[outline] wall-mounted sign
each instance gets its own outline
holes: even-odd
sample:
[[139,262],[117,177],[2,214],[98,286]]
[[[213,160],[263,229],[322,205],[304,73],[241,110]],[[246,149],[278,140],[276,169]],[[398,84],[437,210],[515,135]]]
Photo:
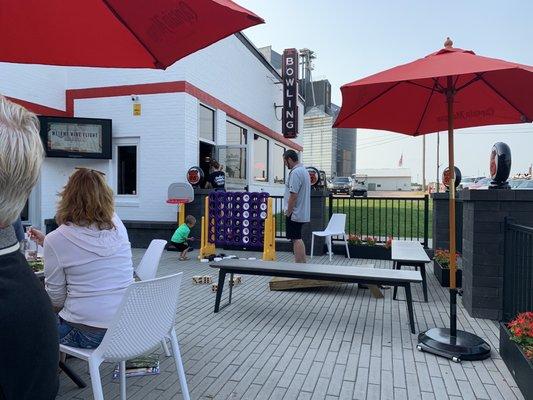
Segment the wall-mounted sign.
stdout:
[[187,175],[187,180],[192,186],[196,186],[200,185],[204,177],[204,175],[203,171],[200,167],[194,166],[188,170]]
[[46,152],[47,157],[82,158],[111,159],[112,124],[110,119],[74,118],[40,116],[40,133]]
[[298,50],[294,49],[285,49],[283,53],[282,66],[283,88],[283,103],[282,126],[282,132],[285,138],[296,138],[298,134],[298,89]]
[[141,103],[139,103],[135,102],[134,104],[133,102],[133,116],[140,116],[141,114]]

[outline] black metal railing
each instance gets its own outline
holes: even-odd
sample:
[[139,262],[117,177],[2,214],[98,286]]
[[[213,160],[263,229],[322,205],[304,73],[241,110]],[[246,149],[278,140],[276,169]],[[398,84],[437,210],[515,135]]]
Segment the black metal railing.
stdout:
[[505,221],[504,280],[503,303],[503,317],[504,321],[509,321],[515,318],[519,313],[533,310],[533,227],[526,226],[512,223],[509,219]]
[[272,199],[273,214],[275,218],[275,238],[286,238],[285,229],[285,221],[283,207],[283,196],[270,196]]
[[427,249],[429,237],[429,221],[431,221],[432,210],[428,195],[421,197],[379,197],[351,198],[337,197],[329,195],[329,216],[335,213],[347,214],[346,232],[363,238],[372,237],[378,242],[386,242],[389,238],[415,240],[420,241]]

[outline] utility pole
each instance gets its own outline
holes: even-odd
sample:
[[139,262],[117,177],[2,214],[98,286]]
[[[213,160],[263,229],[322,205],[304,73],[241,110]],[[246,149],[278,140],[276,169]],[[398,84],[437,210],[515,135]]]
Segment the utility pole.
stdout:
[[425,168],[426,164],[425,160],[426,154],[425,135],[423,135],[423,144],[422,167],[422,189],[425,194],[426,190],[426,173],[425,175],[426,170]]

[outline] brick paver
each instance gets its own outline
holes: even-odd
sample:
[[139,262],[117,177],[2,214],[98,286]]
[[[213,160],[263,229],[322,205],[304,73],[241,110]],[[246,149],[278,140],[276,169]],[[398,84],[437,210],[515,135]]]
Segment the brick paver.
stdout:
[[[213,314],[214,296],[209,285],[192,285],[192,276],[210,274],[217,280],[216,271],[197,261],[178,262],[176,252],[164,252],[158,275],[184,271],[181,301],[176,326],[192,399],[477,399],[523,399],[512,377],[498,354],[498,325],[492,321],[470,318],[459,302],[458,315],[458,328],[479,334],[493,346],[492,358],[481,362],[465,362],[458,364],[416,350],[416,335],[410,334],[403,293],[399,292],[399,301],[392,301],[392,290],[384,290],[385,299],[373,299],[368,291],[351,284],[288,292],[270,292],[268,288],[269,277],[243,276],[243,284],[234,288],[232,305]],[[128,398],[132,400],[182,399],[172,357],[166,358],[160,349],[155,349],[161,360],[161,375],[128,379]],[[428,271],[429,303],[423,303],[422,287],[413,287],[414,306],[418,332],[448,322],[448,292],[439,286],[429,267]],[[90,387],[79,391],[66,377],[62,375],[59,399],[92,399]],[[111,380],[113,364],[108,363],[100,367],[106,399],[119,399],[118,382]],[[69,359],[67,363],[90,383],[87,366],[79,360]],[[332,263],[345,265],[368,264],[369,260],[347,259],[336,255]],[[374,261],[375,268],[390,268],[390,261]],[[288,253],[278,253],[278,259],[291,261],[292,256]],[[134,249],[136,263],[145,250]],[[327,257],[317,257],[313,262],[328,263]],[[257,254],[237,253],[242,256],[261,256]]]

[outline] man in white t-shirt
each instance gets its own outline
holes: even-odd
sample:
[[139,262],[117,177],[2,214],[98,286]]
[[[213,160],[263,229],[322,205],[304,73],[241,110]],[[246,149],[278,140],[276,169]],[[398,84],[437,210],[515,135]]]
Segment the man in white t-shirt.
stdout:
[[288,150],[283,154],[284,163],[290,170],[285,186],[284,205],[286,220],[286,234],[287,238],[292,240],[295,259],[297,263],[306,263],[305,249],[305,245],[302,239],[302,228],[304,224],[310,221],[310,194],[311,188],[309,175],[305,167],[299,161],[298,154],[293,150]]

